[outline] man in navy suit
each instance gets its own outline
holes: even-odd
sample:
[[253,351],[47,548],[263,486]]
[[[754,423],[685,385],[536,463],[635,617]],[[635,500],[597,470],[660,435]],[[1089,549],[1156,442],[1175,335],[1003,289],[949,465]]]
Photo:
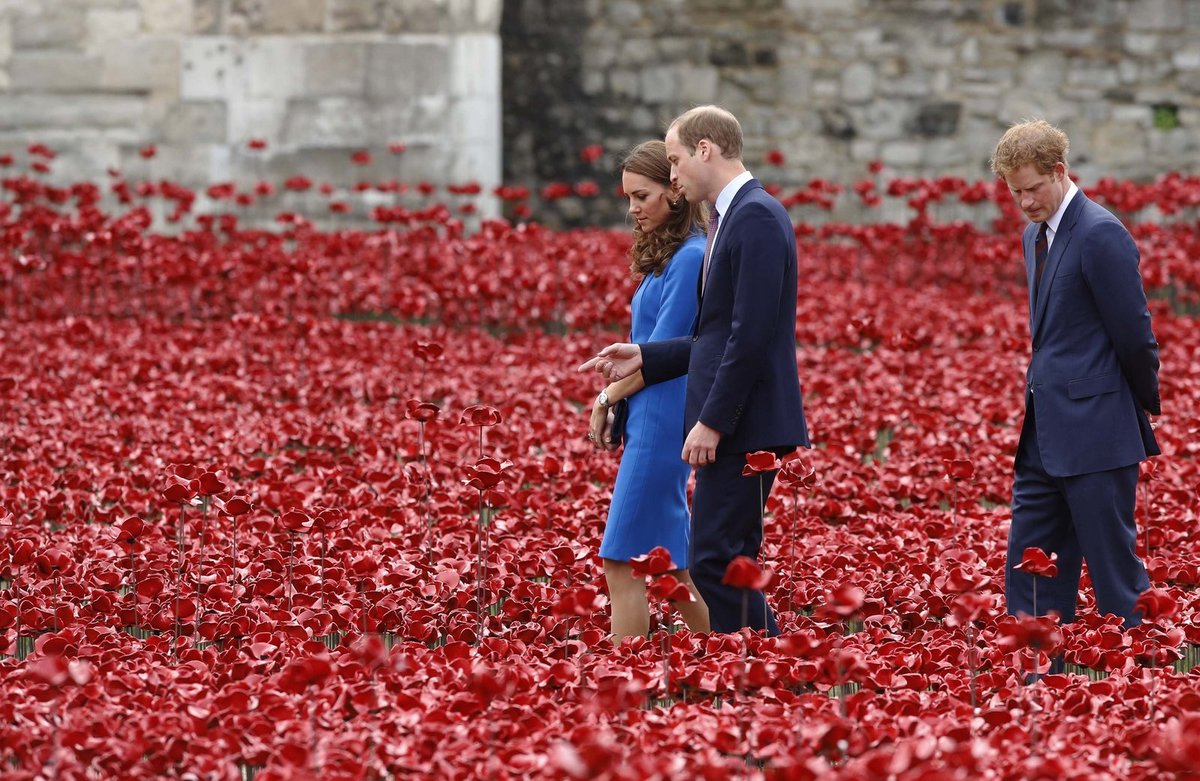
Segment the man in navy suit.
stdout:
[[1140,461],[1160,452],[1147,414],[1159,414],[1158,350],[1140,274],[1138,249],[1128,231],[1112,214],[1086,197],[1067,175],[1068,136],[1043,120],[1015,124],[1001,137],[992,159],[993,170],[1006,181],[1015,201],[1032,223],[1024,231],[1023,246],[1028,280],[1032,350],[1025,391],[1026,413],[1016,456],[1011,525],[1006,562],[1006,597],[1008,612],[1033,614],[1033,575],[1013,570],[1028,546],[1058,555],[1058,576],[1040,579],[1037,590],[1037,612],[1057,611],[1064,623],[1074,621],[1082,561],[1087,562],[1099,613],[1119,615],[1129,627],[1142,621],[1134,603],[1150,582],[1136,551],[1135,500]]
[[762,541],[762,511],[776,474],[742,477],[747,452],[770,450],[782,455],[809,443],[796,361],[797,252],[793,225],[786,211],[745,168],[742,159],[742,130],[735,116],[717,106],[702,106],[684,113],[671,124],[665,139],[673,179],[689,202],[707,202],[714,209],[699,290],[699,309],[691,336],[658,342],[610,345],[579,369],[595,369],[610,378],[626,377],[640,369],[647,385],[687,374],[683,459],[696,469],[693,514],[692,576],[708,606],[713,631],[733,632],[744,626],[779,634],[775,618],[761,593],[753,596],[744,622],[742,590],[721,584],[727,565],[738,555],[757,559]]

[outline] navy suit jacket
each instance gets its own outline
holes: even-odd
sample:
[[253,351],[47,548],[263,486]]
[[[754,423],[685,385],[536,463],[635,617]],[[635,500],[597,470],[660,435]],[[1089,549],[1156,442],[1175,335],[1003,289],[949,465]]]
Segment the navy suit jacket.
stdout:
[[797,250],[793,225],[784,207],[753,178],[740,189],[722,218],[709,265],[708,276],[691,336],[642,344],[643,376],[648,385],[686,374],[685,437],[698,420],[722,433],[717,455],[772,449],[784,452],[809,443],[796,361]]
[[1160,452],[1146,413],[1159,414],[1158,351],[1138,264],[1139,252],[1129,232],[1113,215],[1078,191],[1068,205],[1047,257],[1039,292],[1034,290],[1036,223],[1027,227],[1022,238],[1029,286],[1032,351],[1026,386],[1032,392],[1039,450],[1047,474],[1060,477],[1094,473],[1131,465]]

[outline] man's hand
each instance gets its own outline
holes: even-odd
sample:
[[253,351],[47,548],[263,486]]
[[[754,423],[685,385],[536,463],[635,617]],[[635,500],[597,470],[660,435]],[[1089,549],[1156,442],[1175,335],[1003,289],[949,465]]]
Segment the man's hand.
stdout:
[[593,370],[610,380],[620,380],[633,374],[642,368],[642,358],[640,346],[636,344],[622,343],[614,343],[605,348],[593,358],[578,367],[577,371],[582,372]]
[[715,461],[717,447],[721,437],[721,432],[698,421],[686,437],[681,458],[694,468],[705,466]]

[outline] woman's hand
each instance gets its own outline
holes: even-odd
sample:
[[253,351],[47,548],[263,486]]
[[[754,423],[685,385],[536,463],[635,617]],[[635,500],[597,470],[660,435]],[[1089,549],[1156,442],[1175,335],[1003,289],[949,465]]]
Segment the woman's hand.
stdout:
[[608,451],[614,450],[617,446],[611,440],[611,425],[613,418],[611,407],[603,407],[597,401],[593,403],[590,421],[588,438],[592,441],[595,447]]

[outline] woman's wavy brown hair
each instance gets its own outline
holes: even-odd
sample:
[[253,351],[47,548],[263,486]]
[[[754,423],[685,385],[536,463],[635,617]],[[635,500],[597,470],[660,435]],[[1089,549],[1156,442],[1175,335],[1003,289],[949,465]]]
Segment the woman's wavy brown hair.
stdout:
[[[705,208],[700,204],[691,204],[681,197],[673,205],[665,222],[658,228],[648,233],[643,232],[639,226],[635,225],[630,268],[631,274],[635,277],[653,274],[657,276],[661,274],[666,264],[686,239],[696,231],[704,232],[706,223]],[[670,189],[670,164],[667,158],[665,143],[660,140],[650,140],[637,145],[626,155],[621,164],[621,173],[626,171],[643,176]]]

